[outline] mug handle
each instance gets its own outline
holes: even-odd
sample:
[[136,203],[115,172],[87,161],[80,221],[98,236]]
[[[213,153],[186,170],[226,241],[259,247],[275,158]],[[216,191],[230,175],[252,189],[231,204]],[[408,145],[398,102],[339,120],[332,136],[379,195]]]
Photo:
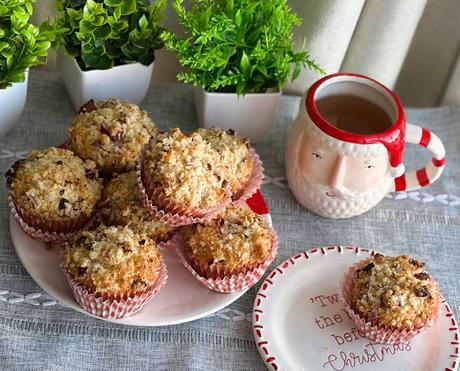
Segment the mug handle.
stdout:
[[407,123],[405,141],[406,143],[417,144],[427,148],[432,153],[432,159],[426,166],[415,171],[407,172],[394,179],[394,191],[411,191],[419,189],[435,182],[440,176],[444,170],[445,166],[445,149],[443,144],[439,137],[432,133],[428,130],[412,124]]

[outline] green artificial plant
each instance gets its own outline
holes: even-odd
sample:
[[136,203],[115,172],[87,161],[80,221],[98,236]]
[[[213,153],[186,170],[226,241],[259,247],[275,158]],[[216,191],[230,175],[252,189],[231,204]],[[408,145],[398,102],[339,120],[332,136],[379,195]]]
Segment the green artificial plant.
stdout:
[[29,19],[33,11],[33,4],[36,0],[0,0],[0,89],[4,89],[9,87],[14,83],[24,82],[27,69],[35,65],[45,63],[46,61],[48,50],[55,36],[55,25],[45,22],[38,26],[29,23]]
[[320,67],[313,61],[305,50],[294,51],[292,45],[292,27],[301,23],[300,19],[289,7],[286,0],[192,0],[190,9],[186,9],[182,0],[176,0],[173,5],[179,20],[185,31],[185,36],[180,36],[168,31],[163,32],[162,37],[168,50],[175,51],[181,65],[188,68],[188,72],[178,73],[179,80],[199,86],[210,92],[229,92],[241,95],[248,93],[260,93],[281,89],[290,77],[293,81],[299,75],[302,65],[323,74]]
[[158,23],[163,17],[163,12],[166,6],[166,0],[158,0],[153,4],[148,0],[56,0],[56,7],[59,12],[58,23],[61,32],[61,39],[68,54],[76,59],[83,70],[108,69],[118,65],[139,62],[145,65],[150,65],[154,60],[154,50],[162,47],[163,43],[160,36],[163,29]]

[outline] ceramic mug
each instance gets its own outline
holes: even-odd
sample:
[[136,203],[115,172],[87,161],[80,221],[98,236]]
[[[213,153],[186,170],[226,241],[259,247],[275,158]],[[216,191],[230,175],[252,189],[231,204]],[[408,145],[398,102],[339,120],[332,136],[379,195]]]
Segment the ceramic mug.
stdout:
[[[324,77],[312,85],[307,94],[301,101],[298,115],[289,133],[285,156],[287,177],[291,189],[297,200],[309,210],[324,217],[333,218],[347,218],[362,214],[374,206],[390,192],[415,190],[428,185],[438,179],[445,167],[445,149],[439,138],[428,130],[406,122],[403,107],[398,97],[389,89],[382,84],[366,76],[346,73],[339,73]],[[323,97],[350,95],[368,100],[384,110],[391,119],[391,123],[383,131],[372,134],[358,134],[342,130],[330,123],[320,114],[316,102]],[[402,160],[405,143],[419,144],[431,152],[432,158],[426,167],[406,173]]]

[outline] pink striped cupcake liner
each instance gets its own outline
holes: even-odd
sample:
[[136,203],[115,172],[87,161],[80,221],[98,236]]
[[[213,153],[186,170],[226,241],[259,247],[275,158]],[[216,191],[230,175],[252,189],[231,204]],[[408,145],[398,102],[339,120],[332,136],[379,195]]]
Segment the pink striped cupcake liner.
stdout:
[[278,238],[275,231],[270,227],[272,238],[272,247],[269,256],[264,262],[252,267],[247,267],[239,271],[234,271],[230,272],[218,269],[207,267],[192,260],[187,252],[186,244],[180,231],[176,232],[173,238],[168,242],[168,248],[172,248],[180,261],[193,276],[204,286],[211,290],[223,293],[231,293],[245,290],[251,287],[259,281],[266,271],[268,267],[276,257],[278,249]]
[[232,197],[233,201],[244,201],[248,199],[255,194],[260,187],[262,183],[264,176],[264,168],[259,156],[252,147],[249,152],[251,157],[253,160],[253,166],[250,174],[248,180],[242,189],[236,192]]
[[96,295],[81,285],[75,282],[64,268],[63,271],[72,290],[75,298],[79,305],[86,311],[95,316],[107,319],[118,319],[128,317],[137,313],[166,285],[168,276],[165,264],[162,262],[159,275],[154,283],[146,288],[142,293],[131,293],[123,295],[114,296],[106,294],[100,295]]
[[69,239],[80,230],[84,228],[91,223],[94,217],[90,218],[81,217],[77,219],[60,223],[52,223],[40,218],[29,216],[25,210],[17,205],[10,192],[8,198],[9,206],[14,217],[25,233],[35,239],[52,243],[61,242]]
[[348,268],[348,269],[345,273],[341,286],[341,295],[345,305],[345,309],[357,327],[358,330],[365,336],[376,343],[391,344],[396,344],[402,342],[406,342],[410,340],[415,336],[435,324],[438,318],[441,305],[441,297],[439,289],[436,284],[434,296],[436,304],[430,320],[421,327],[410,330],[400,330],[379,325],[368,321],[351,308],[351,294],[355,272],[359,269],[363,267],[363,262],[359,262]]

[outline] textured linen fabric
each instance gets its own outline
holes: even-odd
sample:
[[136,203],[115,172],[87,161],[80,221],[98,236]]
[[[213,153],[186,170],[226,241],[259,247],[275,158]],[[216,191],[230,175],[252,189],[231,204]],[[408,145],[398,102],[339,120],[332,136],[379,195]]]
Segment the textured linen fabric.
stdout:
[[[0,370],[116,370],[139,369],[176,370],[264,370],[264,365],[254,344],[251,325],[251,312],[258,285],[233,304],[212,316],[183,325],[157,328],[120,326],[91,318],[55,303],[28,275],[18,259],[10,239],[6,188],[4,180],[0,187]],[[349,244],[376,249],[388,254],[408,253],[427,262],[429,272],[433,273],[458,319],[460,299],[459,284],[460,274],[460,108],[449,108],[408,110],[409,122],[431,128],[447,145],[447,169],[436,184],[417,192],[392,194],[367,214],[348,220],[328,220],[312,214],[298,204],[287,187],[284,177],[284,147],[288,129],[297,113],[299,97],[282,97],[275,127],[265,140],[255,146],[265,164],[267,181],[262,190],[270,209],[280,242],[279,254],[271,269],[288,257],[311,247],[335,244]],[[57,74],[33,70],[30,75],[29,94],[26,109],[18,125],[6,136],[0,139],[0,169],[3,173],[13,163],[32,149],[43,149],[63,142],[65,131],[75,113]],[[186,130],[195,128],[197,124],[192,88],[181,85],[154,85],[143,105],[159,128],[179,127]],[[424,164],[430,156],[423,150],[412,146],[405,152],[408,168],[413,169]]]

